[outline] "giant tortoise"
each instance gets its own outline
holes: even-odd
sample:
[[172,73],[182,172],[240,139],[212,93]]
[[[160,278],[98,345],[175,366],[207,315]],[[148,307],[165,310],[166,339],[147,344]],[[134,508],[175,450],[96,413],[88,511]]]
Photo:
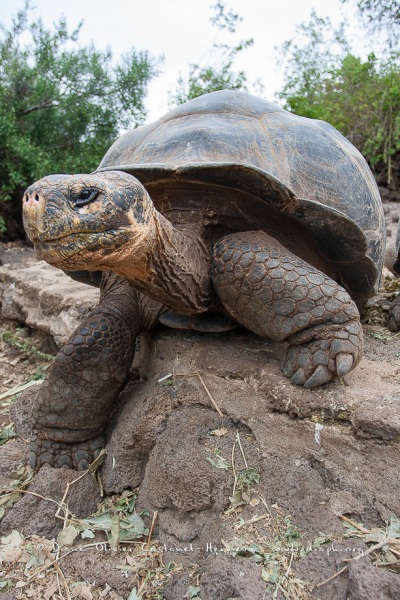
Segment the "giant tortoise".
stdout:
[[114,401],[126,382],[134,353],[136,336],[160,323],[174,327],[219,332],[240,325],[259,335],[288,344],[282,372],[294,383],[311,389],[346,374],[358,364],[364,348],[358,306],[376,291],[382,269],[385,232],[381,200],[373,177],[362,155],[328,123],[296,116],[265,100],[238,92],[218,91],[187,102],[154,123],[129,131],[114,143],[95,172],[88,175],[51,175],[29,186],[23,198],[25,229],[39,256],[74,277],[101,287],[100,304],[84,321],[57,356],[35,401],[31,465],[47,463],[84,469],[103,443],[101,434]]

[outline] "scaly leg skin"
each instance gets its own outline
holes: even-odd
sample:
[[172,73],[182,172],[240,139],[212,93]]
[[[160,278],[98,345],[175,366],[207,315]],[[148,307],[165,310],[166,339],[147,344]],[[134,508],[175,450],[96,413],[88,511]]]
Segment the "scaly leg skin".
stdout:
[[35,400],[33,414],[33,433],[31,439],[29,460],[33,469],[47,463],[55,467],[66,467],[84,471],[104,446],[103,429],[111,411],[113,402],[118,396],[127,379],[134,355],[136,337],[148,324],[147,315],[143,318],[138,292],[125,280],[111,273],[103,275],[100,303],[74,332],[66,344],[57,355]]
[[323,384],[338,376],[343,376],[356,366],[362,356],[363,346],[363,336],[357,308],[346,291],[330,278],[289,251],[273,238],[261,231],[232,234],[220,240],[214,248],[213,269],[214,286],[224,306],[231,316],[251,331],[278,341],[287,341],[289,345],[283,367],[283,373],[294,383],[311,389]]

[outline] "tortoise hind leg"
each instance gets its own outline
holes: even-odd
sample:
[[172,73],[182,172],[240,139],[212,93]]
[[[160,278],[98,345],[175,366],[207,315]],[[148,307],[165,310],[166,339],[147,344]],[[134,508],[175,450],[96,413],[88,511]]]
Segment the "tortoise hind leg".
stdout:
[[247,328],[261,336],[265,336],[277,341],[289,342],[283,372],[294,383],[310,388],[322,385],[336,376],[343,376],[356,366],[362,355],[363,339],[358,310],[346,291],[330,278],[292,253],[273,238],[261,231],[235,233],[221,239],[214,248],[213,269],[213,282],[220,299],[230,315]]
[[144,329],[150,326],[149,321],[157,314],[143,315],[139,294],[126,280],[111,273],[103,276],[99,306],[93,310],[73,334],[57,355],[35,400],[33,412],[33,431],[30,447],[30,465],[35,468],[47,463],[59,468],[63,466],[81,470],[86,468],[104,445],[103,429],[111,412],[113,401],[117,398],[127,379],[134,355],[136,337]]

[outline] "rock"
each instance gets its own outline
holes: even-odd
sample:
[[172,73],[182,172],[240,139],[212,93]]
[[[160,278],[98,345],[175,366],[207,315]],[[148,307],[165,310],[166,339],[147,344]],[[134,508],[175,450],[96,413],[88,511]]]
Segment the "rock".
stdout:
[[346,490],[342,490],[335,492],[331,492],[329,500],[328,505],[333,514],[338,516],[345,515],[360,515],[363,511],[364,507],[363,503],[358,500],[353,494]]
[[390,203],[399,203],[400,201],[400,194],[399,190],[394,190],[386,188],[388,187],[379,186],[379,190],[382,200],[384,203],[385,209],[387,206],[389,211],[391,207],[387,205]]
[[166,585],[164,589],[164,593],[166,600],[181,600],[187,598],[188,596],[189,587],[194,585],[192,580],[190,578],[188,573],[182,573],[184,574],[173,575]]
[[[344,531],[336,514],[357,514],[363,523],[377,524],[389,514],[400,514],[400,482],[396,474],[399,455],[398,445],[381,446],[373,439],[355,438],[350,427],[351,411],[367,403],[373,415],[373,404],[381,402],[383,381],[372,371],[373,363],[365,364],[363,372],[348,376],[348,386],[336,381],[317,392],[304,391],[288,384],[279,373],[279,363],[271,352],[246,352],[246,348],[261,349],[265,341],[252,335],[230,334],[196,336],[169,330],[158,330],[149,336],[153,350],[150,362],[141,367],[146,381],[131,383],[121,397],[121,405],[109,430],[108,454],[102,470],[105,491],[110,494],[141,485],[138,502],[140,507],[159,512],[159,533],[161,541],[171,548],[172,561],[174,546],[195,541],[203,550],[207,542],[217,542],[222,522],[218,515],[227,505],[232,485],[231,455],[238,431],[248,464],[260,472],[263,492],[269,503],[277,502],[310,537],[318,535],[320,531]],[[310,406],[308,414],[318,416],[318,422],[289,418],[295,405],[299,417],[301,406]],[[196,375],[200,365],[206,387],[225,416],[218,417],[204,388]],[[393,427],[393,417],[383,412],[382,423],[387,416],[386,429],[374,430],[379,440],[384,440]],[[230,357],[242,353],[241,374],[236,366],[228,376]],[[217,455],[225,459],[229,469],[216,469],[206,458],[215,459]],[[238,469],[244,469],[243,458],[237,448],[234,460]],[[395,379],[389,376],[388,390],[398,389]],[[220,439],[211,432],[222,428],[227,432]],[[270,405],[274,396],[279,402],[280,414],[276,412],[278,404]],[[159,382],[168,373],[180,374]],[[187,560],[193,560],[193,554],[188,551]],[[210,519],[214,529],[206,529]],[[218,376],[221,364],[224,376]],[[311,396],[313,405],[306,405]]]
[[384,262],[386,267],[393,273],[393,266],[397,256],[396,245],[396,240],[400,211],[400,195],[399,191],[390,191],[384,188],[380,188],[380,192],[384,203],[384,208],[386,228],[386,233],[387,237],[386,244],[385,258]]
[[[42,467],[27,490],[33,494],[23,494],[23,498],[16,503],[11,511],[7,512],[0,525],[0,535],[8,535],[13,529],[19,530],[24,536],[36,534],[34,535],[53,537],[63,528],[63,510],[60,518],[55,517],[58,507],[57,503],[62,500],[68,484],[73,482],[78,476],[77,472],[69,469],[56,469],[48,467]],[[71,486],[67,499],[69,511],[77,516],[84,517],[95,511],[97,504],[100,500],[99,490],[91,475],[87,474]]]
[[10,319],[25,323],[30,327],[41,330],[51,335],[58,347],[62,346],[87,313],[97,304],[99,293],[97,289],[76,282],[59,270],[50,266],[43,261],[36,260],[33,250],[17,248],[3,248],[1,255],[0,278],[0,297],[2,314],[3,318]]
[[38,393],[38,386],[33,386],[23,391],[20,394],[16,403],[11,404],[10,409],[10,415],[14,425],[16,433],[23,439],[27,440],[30,437],[32,429],[32,415],[33,403],[37,393]]
[[[365,326],[365,356],[357,368],[344,378],[312,391],[293,386],[280,374],[281,347],[243,330],[211,335],[169,330],[163,327],[141,336],[131,380],[122,393],[107,429],[107,457],[100,471],[106,495],[138,488],[137,509],[149,511],[148,521],[158,512],[153,536],[163,548],[163,561],[183,565],[183,570],[173,575],[164,592],[169,600],[184,598],[189,585],[200,585],[202,598],[258,598],[265,586],[260,577],[260,568],[250,558],[228,555],[220,549],[237,537],[239,521],[260,517],[251,534],[271,542],[276,534],[267,507],[277,506],[288,521],[285,526],[298,529],[306,546],[322,533],[342,537],[344,530],[340,515],[346,514],[370,528],[382,526],[400,511],[398,390],[400,383],[400,359],[395,338],[380,338],[374,326]],[[9,267],[1,266],[3,306],[15,309],[21,319],[33,319],[35,300],[40,303],[41,316],[36,311],[35,323],[61,340],[66,332],[71,306],[88,311],[90,303],[81,302],[83,288],[62,274],[62,286],[68,282],[67,303],[57,308],[57,289],[45,295],[39,289],[54,279],[54,269],[42,266],[48,272],[36,286],[38,263],[29,255],[28,264],[18,266],[16,253],[8,252]],[[0,532],[18,529],[24,534],[55,535],[63,523],[54,517],[56,505],[28,494],[4,515]],[[343,566],[342,559],[367,548],[360,540],[338,541],[340,552],[328,551],[329,544],[292,563],[298,576],[315,584],[333,575]],[[116,566],[119,558],[88,551],[83,562],[77,552],[63,559],[64,572],[74,578],[94,576],[97,585],[108,583],[124,597],[130,592]],[[362,580],[356,568],[370,564],[367,557],[314,593],[314,599],[362,598]],[[28,489],[60,501],[68,483],[78,476],[74,471],[41,468]],[[87,475],[68,490],[69,510],[84,517],[94,510],[100,495],[91,477]],[[26,462],[26,442],[13,439],[0,448],[0,476],[5,485],[17,465]],[[31,407],[36,390],[30,389],[17,397],[11,413],[18,435],[29,438]],[[252,481],[250,497],[257,502],[227,513],[237,477],[250,469],[258,476]],[[186,569],[193,564],[197,565],[196,578]],[[77,323],[80,312],[76,309],[73,317]],[[223,413],[218,413],[209,396]]]
[[[240,600],[269,600],[273,597],[265,592],[265,585],[261,578],[261,568],[254,563],[242,558],[225,555],[208,556],[201,567],[203,573],[199,583],[199,594],[202,600],[227,600],[231,599]],[[189,597],[190,586],[196,587],[187,574],[183,573],[172,577],[166,586],[164,592],[167,600],[181,600]]]
[[[207,443],[212,439],[209,432],[221,426],[221,420],[213,409],[189,407],[177,409],[167,422],[164,431],[158,435],[157,442],[149,455],[143,482],[143,489],[150,503],[158,509],[172,509],[180,513],[194,511],[199,512],[213,508],[221,511],[229,505],[229,495],[233,485],[233,477],[227,466],[221,469],[212,466],[208,460],[217,460],[217,456],[211,452],[207,452]],[[226,452],[221,451],[221,455],[226,457]]]
[[[308,581],[313,589],[312,596],[312,600],[348,600],[349,575],[347,570],[339,576],[332,577],[348,563],[344,562],[350,560],[363,554],[367,551],[368,547],[365,543],[359,540],[335,541],[310,552],[304,557],[299,559],[294,565],[294,569],[295,573],[301,580]],[[369,557],[362,558],[362,567],[370,563]],[[376,598],[372,594],[369,598]]]
[[400,436],[400,423],[399,396],[394,394],[388,394],[382,396],[373,398],[362,403],[351,415],[351,421],[355,432],[358,436],[368,438],[378,438],[386,441],[397,440]]
[[[105,493],[110,494],[141,486],[137,506],[158,513],[160,542],[172,547],[171,555],[175,561],[174,546],[191,541],[202,550],[194,557],[192,551],[180,553],[180,561],[205,558],[207,542],[219,544],[223,522],[220,515],[229,503],[232,487],[232,449],[239,433],[247,463],[261,475],[261,490],[269,504],[277,503],[311,539],[322,531],[341,533],[343,529],[336,513],[353,511],[366,526],[379,526],[390,514],[400,514],[400,481],[398,477],[399,444],[381,445],[395,434],[393,413],[380,411],[380,422],[372,427],[375,438],[354,437],[350,424],[352,406],[356,431],[367,431],[382,400],[382,388],[385,384],[389,390],[398,389],[395,378],[390,376],[387,382],[376,376],[377,363],[371,362],[348,376],[348,386],[336,381],[317,392],[309,392],[317,422],[291,417],[293,406],[301,407],[308,393],[287,383],[279,373],[279,365],[275,356],[268,352],[246,352],[245,348],[261,348],[265,341],[252,335],[229,333],[218,335],[190,335],[184,332],[161,329],[148,336],[153,349],[151,361],[141,367],[146,379],[141,383],[133,380],[123,394],[108,433],[107,456],[102,471]],[[242,352],[241,375],[234,369],[235,378],[228,378],[229,358]],[[199,364],[202,368],[203,382],[225,416],[219,417],[197,375]],[[236,470],[244,470],[243,458],[237,446],[234,458]],[[281,398],[284,392],[285,402],[280,403],[281,414],[271,407],[271,397]],[[24,414],[29,414],[24,398],[15,402],[14,413],[19,413],[19,402],[23,403]],[[213,465],[220,456],[228,468],[219,468]],[[337,421],[338,407],[348,407]],[[218,437],[211,432],[226,429],[225,435]],[[224,365],[224,377],[218,376],[219,365]],[[178,374],[160,382],[167,373]],[[218,346],[218,361],[213,349],[216,342]],[[390,372],[391,365],[386,365],[381,372]],[[141,363],[141,350],[136,360]]]
[[[116,568],[116,564],[123,563],[125,557],[119,553],[115,556],[104,544],[99,543],[97,547],[91,548],[87,548],[81,551],[77,547],[76,551],[62,559],[62,569],[65,576],[70,577],[74,581],[86,581],[100,590],[104,590],[107,585],[113,590],[120,594],[122,598],[127,598],[132,589],[132,575],[127,576],[126,572],[121,568]],[[83,598],[92,596],[80,596]]]
[[226,555],[220,555],[218,556],[210,556],[203,565],[204,570],[200,582],[201,596],[202,600],[227,600],[230,598],[234,598],[238,600],[267,600],[273,597],[265,593],[265,585],[261,579],[261,570],[259,566],[243,558],[233,557]]
[[400,597],[400,576],[375,567],[370,564],[365,564],[365,561],[358,561],[350,564],[349,569],[349,575],[348,598],[351,600],[369,600],[372,598],[375,600],[398,600]]
[[13,478],[13,473],[15,473],[19,465],[24,464],[26,460],[27,450],[27,445],[22,439],[12,439],[1,448],[0,473],[0,488],[7,488]]

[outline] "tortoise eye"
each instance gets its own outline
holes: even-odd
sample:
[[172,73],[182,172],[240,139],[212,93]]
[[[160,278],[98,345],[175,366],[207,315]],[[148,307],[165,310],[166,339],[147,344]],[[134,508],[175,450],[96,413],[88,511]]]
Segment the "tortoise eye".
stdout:
[[76,196],[73,199],[75,206],[81,207],[94,201],[98,195],[100,191],[93,189],[84,189]]

